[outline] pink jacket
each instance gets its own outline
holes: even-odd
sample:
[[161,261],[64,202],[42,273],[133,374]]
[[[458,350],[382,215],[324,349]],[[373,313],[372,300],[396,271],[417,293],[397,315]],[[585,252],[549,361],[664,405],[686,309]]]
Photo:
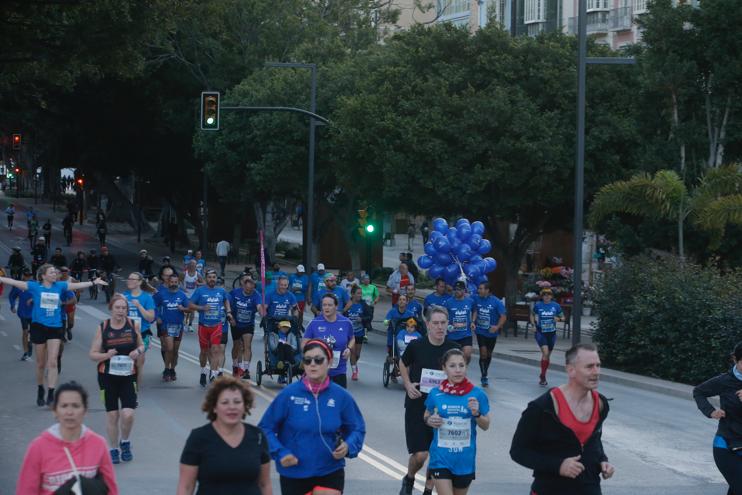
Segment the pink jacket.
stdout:
[[16,495],[51,495],[73,475],[73,470],[64,451],[64,446],[68,448],[81,476],[94,477],[99,471],[109,489],[109,495],[119,495],[116,483],[115,474],[105,439],[84,426],[80,438],[74,442],[66,442],[61,438],[59,425],[55,424],[31,442],[26,453],[19,476],[16,491]]

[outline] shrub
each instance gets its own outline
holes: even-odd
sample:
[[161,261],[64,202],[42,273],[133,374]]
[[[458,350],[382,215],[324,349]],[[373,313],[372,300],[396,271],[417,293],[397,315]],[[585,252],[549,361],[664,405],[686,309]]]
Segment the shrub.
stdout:
[[596,295],[594,309],[599,320],[593,339],[599,344],[604,365],[627,371],[690,384],[698,383],[730,367],[729,355],[735,344],[742,339],[742,303],[737,292],[742,285],[742,272],[736,271],[722,275],[715,269],[681,262],[676,259],[654,260],[642,257],[627,262],[608,274]]

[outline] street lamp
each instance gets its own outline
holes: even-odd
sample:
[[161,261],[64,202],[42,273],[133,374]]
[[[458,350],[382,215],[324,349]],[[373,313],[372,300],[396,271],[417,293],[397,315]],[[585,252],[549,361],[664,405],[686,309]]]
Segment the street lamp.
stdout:
[[[315,117],[310,116],[308,166],[307,215],[306,227],[307,231],[306,261],[311,270],[314,265],[313,235],[314,229],[314,198],[315,164],[315,133],[318,122]],[[317,69],[316,64],[296,63],[274,63],[267,63],[265,67],[278,68],[291,68],[310,69],[311,75],[310,110],[311,114],[316,114],[316,107]]]

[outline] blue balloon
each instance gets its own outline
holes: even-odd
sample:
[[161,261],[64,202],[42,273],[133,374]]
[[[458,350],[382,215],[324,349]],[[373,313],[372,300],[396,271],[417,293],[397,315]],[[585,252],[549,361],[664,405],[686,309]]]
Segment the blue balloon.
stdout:
[[448,224],[446,220],[447,219],[441,218],[440,217],[433,220],[433,229],[444,234],[448,231]]
[[469,224],[469,220],[465,218],[461,218],[459,219],[458,219],[455,225],[458,228],[460,225],[465,224]]
[[488,273],[493,271],[496,269],[497,263],[495,259],[491,257],[488,257],[484,259],[485,265],[485,273]]
[[431,267],[434,263],[432,257],[428,255],[424,255],[418,258],[418,266],[423,269],[427,269]]
[[478,250],[482,240],[482,236],[481,235],[476,233],[472,233],[468,241],[467,241],[470,246],[474,251]]
[[445,277],[447,281],[451,280],[455,281],[460,275],[460,270],[459,266],[455,263],[451,263],[445,267]]
[[469,245],[462,242],[457,248],[455,252],[460,261],[464,262],[469,260],[472,255],[474,254]]
[[435,279],[443,277],[445,271],[445,267],[438,265],[432,265],[428,271],[428,275],[430,279]]
[[430,234],[429,239],[432,243],[433,242],[438,238],[444,235],[440,232],[436,230],[433,230]]
[[479,255],[484,255],[490,252],[492,247],[490,241],[486,239],[483,239],[478,250]]
[[453,262],[452,256],[446,253],[439,252],[438,251],[433,258],[434,259],[434,263],[441,266],[446,266]]
[[476,254],[474,254],[474,255],[470,257],[469,262],[471,264],[477,264],[483,261],[482,257],[480,255]]
[[482,221],[476,221],[471,223],[472,231],[477,234],[482,235],[483,235],[485,231],[485,227]]
[[464,270],[466,274],[470,279],[474,279],[476,278],[482,273],[479,267],[475,265],[467,264],[464,269]]
[[457,227],[458,235],[459,239],[464,242],[467,242],[471,236],[472,235],[472,231],[471,226],[467,223],[465,223]]
[[435,247],[432,242],[427,242],[424,246],[424,251],[427,255],[432,256],[434,256],[437,252]]
[[435,248],[437,253],[446,253],[450,251],[451,247],[447,238],[445,237],[440,237],[434,242],[434,246]]
[[467,286],[469,293],[473,295],[477,293],[477,285],[473,283],[470,281],[467,285]]
[[483,283],[487,283],[489,280],[486,274],[481,274],[477,279],[476,283],[479,284]]

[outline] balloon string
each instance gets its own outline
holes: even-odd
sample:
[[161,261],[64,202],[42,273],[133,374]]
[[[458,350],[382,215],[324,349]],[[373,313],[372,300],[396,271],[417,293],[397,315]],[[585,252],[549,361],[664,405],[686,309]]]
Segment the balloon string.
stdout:
[[468,281],[468,277],[466,276],[464,272],[462,263],[459,261],[458,257],[454,256],[452,256],[453,259],[459,267],[461,274],[462,278],[463,276],[464,281]]

